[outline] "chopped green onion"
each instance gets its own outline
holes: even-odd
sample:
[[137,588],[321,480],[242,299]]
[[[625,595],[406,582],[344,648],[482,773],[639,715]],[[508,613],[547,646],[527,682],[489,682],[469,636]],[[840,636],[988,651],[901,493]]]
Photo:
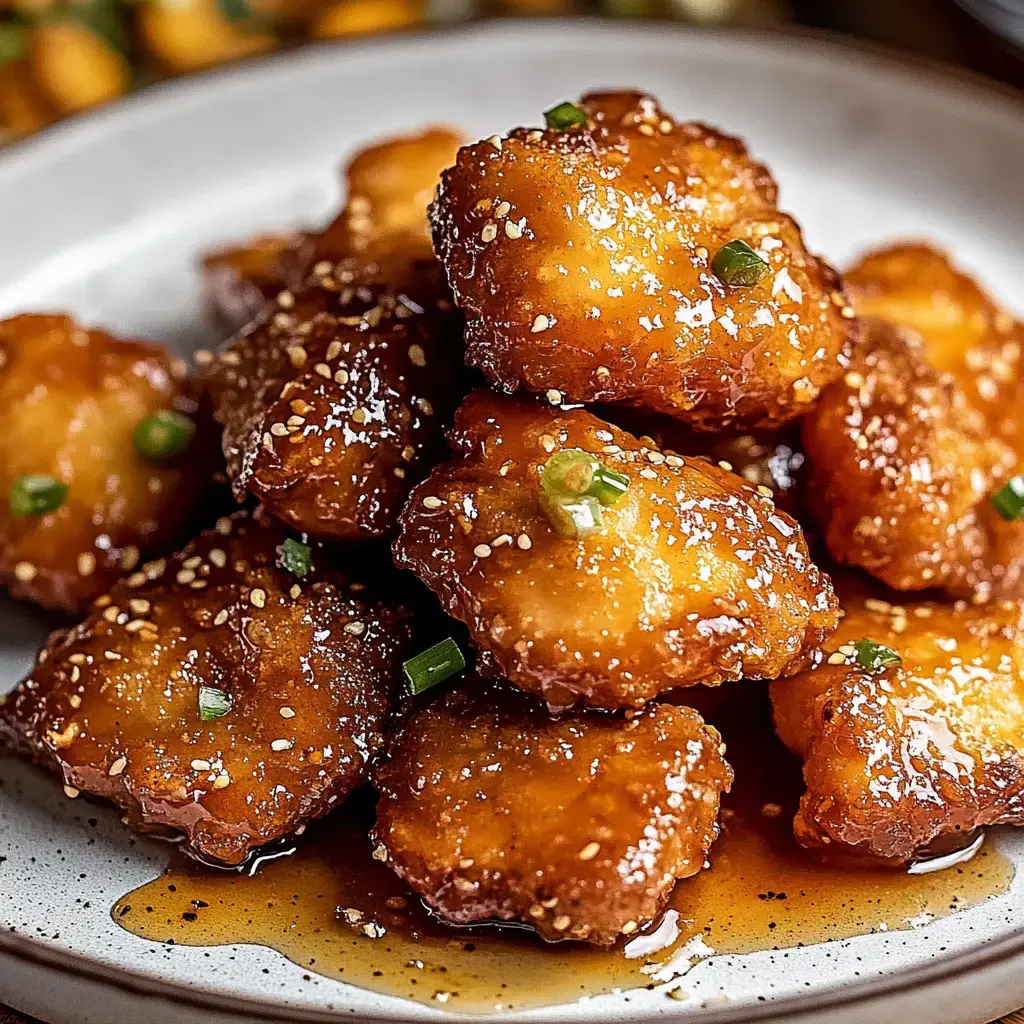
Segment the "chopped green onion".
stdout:
[[146,417],[137,424],[133,433],[133,442],[137,452],[145,458],[158,460],[172,457],[181,453],[189,446],[196,432],[196,426],[191,418],[174,410],[162,409],[154,414]]
[[28,33],[27,27],[19,22],[9,21],[0,24],[0,66],[8,62],[21,59],[25,54],[27,49]]
[[1011,478],[1004,487],[990,497],[991,502],[1001,517],[1008,522],[1024,516],[1024,476],[1017,475]]
[[593,473],[593,479],[589,488],[588,493],[598,499],[602,505],[607,506],[615,504],[626,492],[630,483],[630,479],[627,475],[616,472],[599,463]]
[[567,101],[558,104],[544,112],[545,123],[548,128],[560,131],[564,131],[576,127],[588,125],[588,117],[585,111],[573,103]]
[[221,15],[230,22],[236,24],[245,22],[253,15],[247,0],[217,0],[217,7]]
[[743,240],[734,240],[721,247],[713,258],[711,266],[713,273],[725,284],[732,287],[749,287],[758,284],[768,272],[770,268],[766,260]]
[[545,464],[541,476],[541,486],[545,493],[552,497],[563,497],[574,498],[587,494],[593,482],[595,470],[600,464],[594,456],[580,450],[567,450],[558,452],[551,456]]
[[50,476],[33,474],[17,477],[9,490],[9,505],[12,515],[19,517],[37,517],[58,509],[65,501],[68,491],[68,486]]
[[221,689],[200,684],[198,700],[200,717],[202,721],[216,720],[225,716],[232,711],[232,697],[230,693]]
[[311,569],[311,547],[292,538],[286,538],[283,543],[280,550],[282,564],[285,569],[296,577],[305,577]]
[[573,499],[542,494],[540,498],[540,507],[559,536],[568,539],[578,539],[600,531],[603,521],[602,505],[596,497],[586,495]]
[[408,683],[408,690],[411,695],[422,693],[462,670],[466,667],[465,659],[454,639],[448,638],[402,664]]
[[892,665],[900,664],[902,659],[894,650],[865,638],[858,641],[853,645],[856,653],[856,661],[864,668],[874,671]]

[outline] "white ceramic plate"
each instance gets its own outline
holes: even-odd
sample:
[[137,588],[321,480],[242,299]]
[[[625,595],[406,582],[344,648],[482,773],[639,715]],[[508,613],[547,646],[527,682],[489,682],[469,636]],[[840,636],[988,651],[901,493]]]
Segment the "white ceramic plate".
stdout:
[[[867,245],[902,235],[927,236],[947,245],[1020,313],[1024,107],[993,86],[809,37],[700,33],[664,25],[636,27],[577,22],[489,23],[449,35],[412,36],[286,55],[149,91],[97,114],[59,127],[0,156],[0,313],[63,306],[90,321],[189,347],[204,340],[193,254],[207,245],[254,229],[319,219],[335,204],[338,160],[369,138],[442,120],[479,135],[536,120],[542,108],[591,86],[642,85],[680,116],[709,120],[744,136],[781,181],[783,205],[797,214],[813,247],[841,265]],[[0,999],[58,1024],[181,1024],[275,1020],[438,1019],[443,1012],[321,979],[302,981],[303,970],[260,946],[200,948],[156,946],[122,931],[109,918],[111,901],[159,872],[166,848],[128,835],[112,812],[65,800],[53,781],[8,760],[0,765]],[[768,1020],[864,1024],[902,1019],[920,1024],[967,1024],[989,1019],[1024,1003],[1024,873],[1005,895],[924,928],[791,951],[706,960],[684,979],[692,998],[681,1004],[656,991],[606,998],[524,1014],[532,1020],[589,1022],[661,1017],[684,1021]],[[0,610],[0,692],[26,670],[48,624],[29,610],[5,605]],[[995,841],[1024,865],[1024,836],[1002,835]]]

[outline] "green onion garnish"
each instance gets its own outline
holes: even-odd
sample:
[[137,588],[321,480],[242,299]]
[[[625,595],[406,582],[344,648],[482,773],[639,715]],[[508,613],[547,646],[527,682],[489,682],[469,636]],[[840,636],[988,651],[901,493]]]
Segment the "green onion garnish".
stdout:
[[19,517],[40,516],[57,509],[64,503],[68,492],[68,486],[50,476],[34,474],[21,476],[15,479],[9,491],[9,505],[12,515]]
[[614,471],[599,463],[594,471],[592,481],[588,493],[598,499],[602,505],[607,506],[615,504],[626,492],[631,481],[628,476]]
[[217,8],[221,15],[227,20],[235,24],[241,23],[246,21],[253,15],[247,0],[217,0]]
[[749,287],[758,284],[768,272],[770,268],[766,260],[743,240],[732,240],[717,251],[711,263],[712,272],[725,284],[732,287]]
[[567,101],[558,104],[544,112],[545,123],[548,128],[561,131],[580,126],[586,126],[588,122],[588,117],[585,111],[573,103]]
[[0,25],[0,65],[23,58],[27,50],[28,30],[26,26],[18,22],[6,22]]
[[201,721],[208,721],[222,718],[232,710],[232,698],[229,692],[213,687],[202,685],[199,688],[198,702]]
[[310,546],[292,538],[286,538],[281,546],[281,561],[284,568],[293,575],[300,578],[306,576],[311,567],[311,550]]
[[579,539],[600,531],[603,522],[602,507],[598,499],[592,496],[583,496],[577,499],[555,498],[543,493],[540,497],[540,507],[559,536],[568,539]]
[[402,664],[408,683],[408,692],[412,695],[420,694],[467,667],[464,657],[455,640],[448,638]]
[[856,653],[856,661],[864,668],[873,671],[892,665],[900,664],[902,659],[894,650],[865,638],[858,641],[853,645]]
[[1004,487],[990,497],[991,502],[1001,517],[1008,522],[1024,516],[1024,476],[1017,475],[1011,478]]
[[191,418],[174,410],[162,409],[154,414],[146,417],[139,422],[133,432],[133,442],[137,452],[145,458],[158,460],[172,457],[182,452],[189,446],[196,432],[196,426]]

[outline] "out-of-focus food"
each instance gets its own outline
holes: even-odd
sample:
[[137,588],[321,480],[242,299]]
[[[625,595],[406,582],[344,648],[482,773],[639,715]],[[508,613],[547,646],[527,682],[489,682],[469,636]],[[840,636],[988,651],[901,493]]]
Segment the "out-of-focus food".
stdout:
[[827,645],[827,663],[770,685],[778,735],[803,758],[806,787],[794,825],[799,842],[828,854],[898,863],[910,861],[930,846],[970,836],[980,826],[1024,821],[1024,603],[1008,600],[977,606],[912,600],[895,604],[862,584],[847,580],[838,587],[845,618]]
[[84,792],[114,801],[137,829],[184,837],[192,855],[220,865],[238,865],[268,843],[291,836],[310,819],[326,814],[367,777],[368,763],[383,743],[382,727],[408,636],[403,612],[390,610],[359,581],[332,567],[327,551],[303,544],[307,557],[286,567],[287,546],[301,544],[274,523],[240,514],[224,519],[174,557],[147,564],[111,589],[81,625],[52,637],[31,676],[0,706],[0,732],[42,763],[61,771],[69,797]]
[[340,0],[326,6],[316,17],[312,30],[314,38],[335,38],[386,30],[395,30],[412,26],[423,22],[427,16],[423,0]]
[[[194,386],[185,376],[185,367],[154,344],[116,339],[102,330],[86,329],[63,315],[24,315],[0,322],[0,418],[3,453],[0,465],[0,578],[15,596],[68,612],[82,611],[118,577],[135,569],[141,560],[169,550],[188,526],[209,481],[207,452],[213,440],[204,433]],[[139,451],[136,434],[141,425],[165,426],[151,418],[170,416],[188,436],[187,449],[155,446]],[[33,491],[51,496],[40,505],[21,500]]]
[[254,320],[266,304],[286,289],[299,285],[309,260],[313,243],[311,236],[301,233],[259,235],[242,244],[206,253],[202,259],[202,268],[205,303],[216,325],[227,335],[233,334]]
[[275,36],[248,17],[233,19],[226,16],[218,0],[185,0],[169,4],[161,0],[142,0],[138,6],[138,24],[141,37],[148,51],[169,70],[177,72],[201,69],[222,62],[265,52],[277,45]]
[[52,122],[58,115],[53,105],[42,92],[33,78],[29,62],[25,59],[18,59],[0,65],[0,129],[17,136],[32,133]]
[[547,130],[521,128],[462,149],[455,166],[446,172],[433,211],[434,239],[456,299],[465,312],[467,359],[501,389],[559,390],[569,401],[622,403],[674,416],[706,431],[774,426],[799,416],[844,369],[853,316],[834,271],[806,250],[797,224],[776,208],[776,187],[767,169],[751,160],[741,142],[705,126],[673,121],[650,96],[629,92],[588,95],[578,108],[568,103],[549,112]]
[[862,342],[845,377],[831,386],[803,423],[803,439],[814,478],[809,493],[831,554],[841,562],[861,566],[899,591],[941,587],[955,596],[978,600],[1017,596],[1024,592],[1024,520],[1004,517],[991,501],[1024,466],[1024,389],[1019,368],[1023,330],[941,254],[924,246],[904,245],[874,253],[853,269],[848,280],[859,312],[865,317]]
[[41,24],[33,34],[29,57],[32,74],[61,113],[73,113],[105,103],[125,93],[131,85],[131,68],[125,55],[107,40],[78,20],[64,19]]
[[461,925],[485,919],[526,921],[547,941],[574,939],[606,945],[647,925],[663,906],[676,880],[700,872],[716,834],[719,798],[733,781],[718,734],[689,708],[654,705],[625,717],[592,712],[570,714],[552,721],[534,700],[508,686],[472,680],[410,716],[394,737],[374,779],[381,793],[375,836],[384,846],[389,864],[444,919]]
[[[837,608],[828,579],[812,563],[800,527],[764,494],[712,463],[665,454],[582,410],[566,410],[480,391],[470,396],[458,412],[451,440],[458,458],[439,467],[411,494],[395,549],[396,563],[413,571],[439,595],[447,611],[467,623],[485,671],[542,695],[553,707],[584,703],[611,708],[640,704],[668,688],[741,678],[773,678],[814,664],[819,645],[837,623]],[[576,537],[566,536],[560,513],[546,505],[547,466],[555,456],[588,460],[624,482],[625,489],[601,515],[601,523]]]
[[[443,425],[458,399],[461,321],[453,308],[440,266],[424,249],[425,227],[416,225],[410,210],[423,196],[424,182],[436,177],[440,148],[437,131],[417,140],[396,140],[358,158],[353,165],[351,199],[346,210],[318,241],[313,266],[299,289],[282,291],[257,321],[220,353],[208,375],[217,417],[224,426],[224,451],[237,499],[253,493],[272,513],[299,530],[324,539],[368,539],[392,535],[408,492],[444,451]],[[425,207],[419,206],[419,221],[425,225]],[[387,152],[394,162],[384,173]],[[449,135],[450,154],[457,142]]]

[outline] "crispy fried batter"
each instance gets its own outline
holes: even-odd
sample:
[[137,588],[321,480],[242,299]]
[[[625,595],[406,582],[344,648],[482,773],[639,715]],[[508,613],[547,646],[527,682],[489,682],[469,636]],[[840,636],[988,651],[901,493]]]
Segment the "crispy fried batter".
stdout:
[[[160,348],[140,341],[121,341],[100,330],[87,330],[63,315],[22,315],[0,323],[0,430],[4,452],[0,477],[0,578],[15,596],[68,612],[82,610],[117,577],[135,568],[141,558],[161,553],[176,541],[195,510],[208,474],[202,452],[210,447],[210,438],[198,438],[184,455],[158,462],[144,459],[135,451],[132,434],[139,421],[163,408],[196,415],[198,402],[183,367]],[[21,475],[48,475],[69,486],[66,499],[59,509],[40,516],[15,517],[7,504],[11,486]]]
[[[461,458],[441,466],[410,496],[395,549],[397,563],[416,572],[440,597],[449,612],[467,623],[488,674],[503,675],[558,707],[580,702],[611,708],[640,704],[671,687],[749,677],[770,679],[812,664],[819,644],[836,624],[837,610],[829,581],[811,562],[800,528],[764,494],[707,461],[668,456],[582,410],[567,411],[480,391],[470,396],[458,412],[451,440]],[[540,507],[540,472],[553,451],[575,449],[590,452],[630,481],[625,497],[605,511],[602,531],[578,540],[559,537]]]
[[[430,254],[421,199],[442,145],[435,132],[415,141],[400,141],[363,154],[354,164],[350,205],[319,241],[315,262],[301,289],[282,293],[257,322],[221,353],[209,377],[219,419],[224,425],[224,450],[237,499],[253,493],[276,515],[296,528],[327,539],[365,539],[391,535],[409,490],[443,451],[443,424],[457,401],[460,363],[459,321],[437,263]],[[387,175],[381,168],[391,147],[408,160],[422,156],[426,163],[398,161]],[[414,205],[424,222],[417,232],[410,224]],[[445,134],[451,152],[457,140]]]
[[739,434],[726,433],[715,435],[692,430],[680,421],[663,415],[643,413],[619,406],[601,406],[596,412],[641,439],[650,438],[663,453],[705,458],[736,473],[753,486],[769,488],[777,506],[796,520],[802,508],[801,486],[805,481],[806,459],[802,447],[798,425],[788,425],[773,431]]
[[247,325],[259,314],[265,303],[284,289],[297,285],[310,256],[312,239],[308,234],[261,234],[242,244],[207,253],[201,258],[205,303],[216,325],[227,334],[231,334]]
[[[929,602],[890,604],[858,584],[843,582],[838,586],[846,617],[826,647],[832,653],[826,665],[771,684],[777,729],[784,742],[805,759],[804,772],[807,788],[793,827],[801,844],[859,858],[907,862],[929,845],[988,824],[1024,822],[1024,604],[1017,601],[993,602],[983,607]],[[864,637],[898,652],[903,664],[872,671],[858,664],[851,645]]]
[[849,275],[859,312],[889,321],[866,319],[862,326],[863,340],[844,379],[832,385],[803,423],[803,438],[814,476],[810,496],[833,557],[864,568],[901,591],[940,586],[955,596],[971,596],[977,601],[1021,594],[1024,574],[1024,524],[1003,521],[988,500],[1024,461],[1024,393],[1019,376],[1022,328],[984,296],[970,279],[956,271],[942,255],[922,246],[900,246],[870,256]]
[[731,786],[732,771],[722,757],[720,737],[690,708],[650,706],[629,719],[597,712],[577,713],[552,721],[532,699],[504,685],[490,687],[475,678],[464,689],[447,694],[414,714],[390,743],[390,755],[377,768],[376,781],[382,793],[375,835],[387,849],[389,865],[442,917],[459,925],[483,919],[523,920],[547,940],[580,939],[606,946],[653,920],[677,880],[699,873],[716,833],[720,794]]
[[[70,796],[80,790],[114,801],[140,830],[184,835],[190,852],[202,860],[236,866],[266,843],[289,836],[306,821],[325,814],[366,778],[367,763],[383,742],[381,728],[406,642],[404,613],[391,610],[327,564],[327,554],[314,548],[311,571],[300,579],[278,566],[285,531],[263,517],[253,520],[241,512],[204,533],[175,557],[150,564],[112,589],[82,624],[52,638],[33,674],[0,706],[0,733],[43,763],[61,770]],[[220,691],[231,704],[223,718],[201,719],[202,687]]]
[[[852,316],[832,268],[805,250],[798,225],[776,208],[776,187],[767,169],[751,160],[741,142],[700,124],[677,124],[649,96],[627,92],[589,95],[582,100],[589,126],[566,131],[522,129],[461,149],[456,166],[445,172],[432,212],[435,244],[458,302],[467,315],[467,358],[502,389],[559,390],[574,401],[622,402],[679,417],[701,429],[767,426],[790,420],[805,411],[825,386],[842,372]],[[711,261],[722,246],[735,239],[747,241],[771,266],[765,278],[753,287],[726,287],[711,273]]]

